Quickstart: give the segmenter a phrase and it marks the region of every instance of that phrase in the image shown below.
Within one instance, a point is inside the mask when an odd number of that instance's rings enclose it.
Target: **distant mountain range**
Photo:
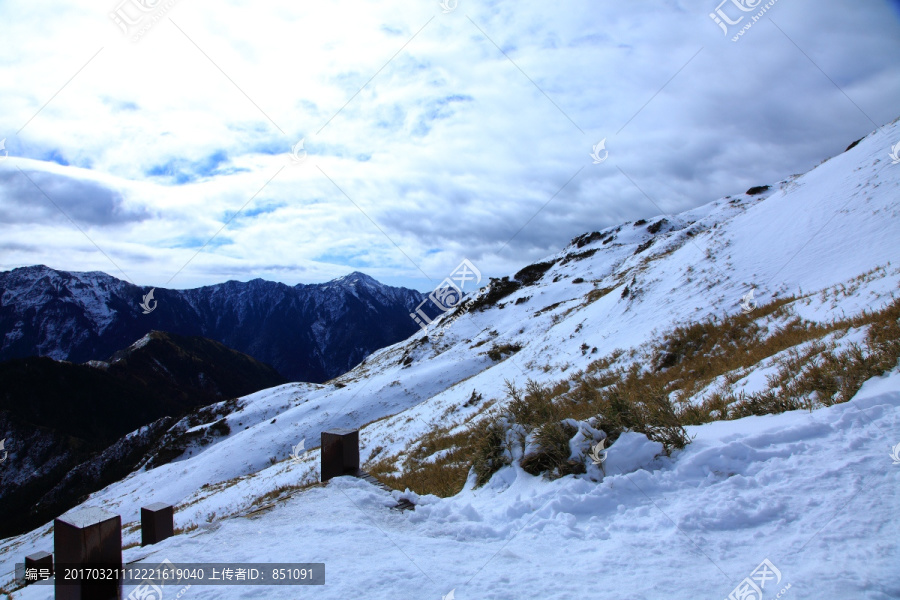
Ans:
[[[0,513],[18,517],[0,521],[0,538],[42,522],[76,504],[80,498],[127,474],[177,418],[199,408],[286,382],[273,368],[215,341],[154,331],[104,361],[80,365],[39,356],[0,362],[0,439],[7,439],[8,461],[0,472]]]
[[[425,297],[418,291],[384,285],[359,271],[326,283],[294,286],[257,279],[247,282],[229,281],[225,283],[186,290],[154,288],[149,315],[139,305],[151,289],[138,287],[101,272],[66,272],[39,265],[0,272],[0,361],[37,355],[76,362],[103,359],[153,330],[213,339],[270,365],[288,379],[319,383],[348,371],[374,351],[407,338],[419,328],[409,315]]]

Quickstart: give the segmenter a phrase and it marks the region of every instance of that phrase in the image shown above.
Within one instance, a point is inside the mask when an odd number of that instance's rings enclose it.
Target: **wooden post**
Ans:
[[[164,503],[155,503],[141,508],[141,521],[142,539],[141,546],[144,546],[157,543],[174,535],[174,509],[172,505],[168,505]]]
[[[86,508],[56,518],[54,522],[54,549],[57,572],[55,583],[55,600],[117,600],[120,595],[120,586],[117,580],[64,582],[60,576],[62,568],[95,567],[109,569],[122,569],[121,517],[99,508]]]
[[[324,482],[334,477],[345,475],[355,475],[359,469],[359,430],[339,429],[333,429],[321,433],[321,481]]]
[[[42,577],[44,574],[39,572],[44,569],[51,577],[53,574],[53,557],[50,553],[43,551],[26,556],[25,559],[24,564],[26,572],[30,569],[36,569],[39,573]]]

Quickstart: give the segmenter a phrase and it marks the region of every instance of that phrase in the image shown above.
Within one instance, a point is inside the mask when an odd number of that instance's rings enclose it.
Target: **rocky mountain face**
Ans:
[[[78,363],[105,358],[154,329],[215,340],[268,364],[290,380],[321,382],[346,372],[375,350],[400,341],[419,329],[409,315],[424,298],[418,291],[387,286],[358,271],[328,283],[292,286],[258,279],[247,282],[234,281],[188,290],[155,288],[145,305],[150,312],[140,306],[151,289],[138,287],[101,272],[64,272],[40,265],[0,272],[0,361],[39,355]]]

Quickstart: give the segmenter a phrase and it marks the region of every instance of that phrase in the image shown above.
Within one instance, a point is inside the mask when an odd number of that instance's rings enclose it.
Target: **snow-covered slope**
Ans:
[[[189,562],[325,562],[327,582],[323,588],[192,587],[183,598],[316,598],[440,599],[454,589],[456,598],[501,599],[524,598],[559,599],[596,596],[636,599],[680,598],[724,598],[766,558],[781,572],[781,582],[766,585],[768,599],[790,584],[785,598],[896,598],[900,592],[896,570],[900,524],[896,517],[900,466],[892,466],[884,433],[900,431],[900,373],[867,384],[852,402],[813,412],[748,418],[689,429],[697,439],[675,458],[648,461],[633,473],[607,476],[600,485],[569,477],[547,483],[514,467],[503,471],[482,489],[468,487],[452,499],[418,498],[415,512],[390,511],[391,497],[361,480],[340,477],[323,488],[314,488],[256,517],[229,519],[153,546],[125,551],[126,560]],[[51,597],[48,588],[31,587],[13,597],[38,600]],[[47,537],[39,543],[32,539],[10,550],[17,555],[47,544]],[[221,493],[236,503],[252,488],[237,486]]]
[[[118,512],[126,523],[137,521],[140,506],[156,501],[178,503],[177,526],[202,526],[152,548],[126,550],[126,560],[326,562],[327,584],[311,592],[322,598],[440,598],[455,589],[456,598],[562,598],[601,593],[623,598],[724,597],[766,557],[781,570],[787,598],[898,598],[896,493],[900,467],[891,465],[889,448],[900,441],[900,373],[870,380],[851,402],[807,413],[800,411],[690,427],[695,442],[668,458],[656,456],[660,449],[636,433],[614,442],[608,458],[622,470],[598,483],[572,475],[549,483],[514,466],[501,470],[485,488],[468,488],[451,499],[419,498],[415,512],[390,512],[391,497],[362,481],[343,478],[299,492],[270,510],[244,517],[265,494],[275,497],[317,477],[318,451],[306,452],[300,465],[285,458],[299,441],[317,447],[321,431],[334,427],[361,427],[362,458],[401,451],[451,414],[458,420],[481,409],[465,405],[474,389],[488,399],[503,399],[505,380],[555,382],[617,349],[637,351],[677,325],[739,312],[741,299],[753,288],[758,303],[794,295],[793,312],[820,322],[883,306],[897,295],[900,270],[900,168],[888,159],[889,139],[900,137],[896,121],[805,175],[792,177],[759,194],[729,197],[684,213],[627,224],[578,238],[562,252],[506,281],[492,281],[468,313],[443,316],[430,330],[370,355],[361,365],[328,385],[290,384],[247,396],[227,419],[232,433],[151,471],[139,471],[84,502]],[[52,546],[47,527],[2,544],[0,572],[8,572],[24,553]],[[297,590],[239,587],[191,588],[190,598],[298,598]],[[13,597],[44,599],[48,592],[32,587]],[[489,349],[520,349],[493,361]],[[139,539],[133,528],[126,528],[125,543]],[[780,592],[766,587],[766,598]]]

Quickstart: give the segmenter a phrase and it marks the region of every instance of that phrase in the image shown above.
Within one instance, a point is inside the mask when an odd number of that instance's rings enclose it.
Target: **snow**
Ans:
[[[152,547],[125,550],[126,561],[140,559],[150,562],[325,562],[326,585],[315,590],[269,587],[191,587],[189,598],[296,598],[308,593],[320,598],[439,598],[455,588],[456,598],[567,598],[598,593],[626,599],[724,597],[766,557],[777,567],[796,598],[892,598],[898,593],[896,570],[900,522],[895,518],[900,467],[892,466],[885,434],[900,432],[900,373],[870,380],[851,402],[811,412],[801,411],[689,428],[696,441],[671,458],[656,457],[636,433],[623,441],[642,456],[643,467],[616,474],[609,467],[617,460],[611,451],[605,479],[599,484],[573,477],[548,482],[513,467],[504,468],[485,488],[468,488],[453,498],[418,497],[415,512],[389,511],[390,494],[349,476],[332,480],[326,487],[309,489],[258,517],[225,519],[219,527],[177,536]],[[13,597],[34,600],[51,597],[50,588],[31,587]]]
[[[144,347],[151,341],[151,337],[150,333],[148,333],[129,347],[129,350],[133,351]]]
[[[604,472],[611,475],[631,473],[651,464],[653,460],[663,454],[663,448],[661,443],[651,441],[643,434],[632,432],[624,432],[607,451],[607,458],[603,465]]]
[[[640,433],[625,433],[609,446],[604,477],[569,476],[549,482],[509,465],[478,489],[472,480],[452,499],[385,492],[361,480],[343,477],[283,497],[269,509],[251,513],[257,497],[317,480],[319,433],[334,427],[359,428],[363,463],[379,446],[383,456],[403,451],[437,426],[463,422],[482,406],[464,406],[474,389],[488,402],[504,398],[504,381],[554,383],[621,348],[619,363],[647,366],[646,345],[677,325],[739,312],[740,298],[752,288],[759,303],[795,294],[789,307],[795,316],[824,322],[890,303],[900,288],[900,169],[887,160],[888,138],[900,138],[896,121],[808,173],[780,182],[764,194],[720,200],[679,215],[665,215],[668,222],[656,235],[631,223],[607,230],[614,240],[567,248],[548,260],[558,260],[536,285],[523,287],[486,310],[463,314],[437,335],[442,320],[405,341],[373,353],[359,367],[327,384],[288,384],[246,396],[226,419],[232,433],[154,470],[140,470],[90,496],[82,506],[101,506],[122,515],[125,525],[137,521],[140,506],[159,501],[177,504],[176,526],[201,526],[151,547],[125,550],[126,561],[221,562],[325,562],[327,582],[323,588],[192,587],[183,598],[426,598],[440,599],[454,589],[455,598],[566,598],[601,595],[625,599],[725,597],[766,558],[783,574],[778,587],[764,590],[769,599],[790,583],[782,598],[900,598],[897,506],[900,466],[892,465],[889,449],[900,441],[900,370],[869,380],[850,402],[812,411],[798,411],[688,427],[693,443],[669,457]],[[0,574],[8,574],[24,554],[52,548],[52,535],[46,527],[0,542]],[[745,370],[733,389],[762,390],[778,356]],[[522,350],[496,363],[485,354],[495,344],[520,344]],[[12,596],[26,600],[50,598],[50,588],[32,586]],[[863,340],[864,329],[826,338],[840,347]],[[398,512],[388,509],[401,496],[414,499],[415,511]],[[287,457],[301,439],[308,449],[297,462]],[[140,533],[125,527],[124,543],[135,543]],[[586,294],[603,288],[612,291],[589,303]],[[561,259],[596,249],[592,256],[562,263]],[[652,238],[653,244],[636,255],[639,246]]]

